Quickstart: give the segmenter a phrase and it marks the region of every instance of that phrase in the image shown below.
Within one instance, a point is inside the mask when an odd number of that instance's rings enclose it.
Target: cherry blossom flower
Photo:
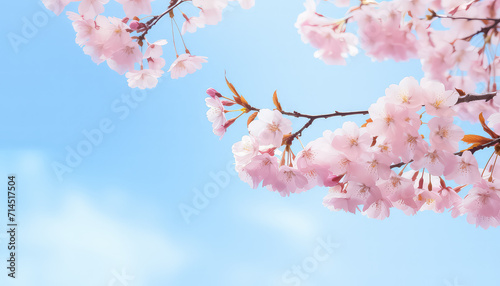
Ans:
[[[428,122],[428,126],[430,130],[430,138],[431,146],[439,150],[454,152],[458,149],[458,145],[459,141],[463,138],[464,134],[463,130],[458,126],[453,123],[453,118],[448,117],[442,118],[438,117],[434,117]]]
[[[205,26],[204,19],[200,17],[193,17],[187,18],[187,16],[186,15],[186,20],[183,25],[182,30],[182,34],[184,34],[187,32],[185,31],[192,33],[196,32],[197,28],[202,28]]]
[[[108,3],[109,0],[82,0],[79,5],[78,10],[79,14],[83,15],[87,18],[92,18],[92,19],[98,15],[104,12],[104,4]]]
[[[206,92],[211,96],[205,99],[206,105],[210,108],[207,112],[207,117],[209,121],[213,123],[213,132],[221,138],[224,135],[226,128],[224,127],[227,122],[225,115],[224,107],[219,97],[215,96],[215,90],[210,89]]]
[[[450,90],[446,90],[443,84],[439,82],[427,80],[423,79],[421,85],[425,91],[425,101],[426,113],[433,116],[439,116],[441,117],[454,115],[454,111],[450,108],[457,103],[458,97],[458,93],[454,91]]]
[[[135,64],[141,62],[143,55],[140,50],[139,45],[135,42],[131,41],[115,52],[113,54],[107,61],[109,67],[114,70],[120,74],[124,74],[127,70],[133,70]]]
[[[52,11],[57,15],[60,15],[64,9],[69,3],[73,1],[74,0],[42,0],[42,1],[46,8]]]
[[[461,157],[456,155],[458,163],[454,164],[455,168],[445,178],[449,180],[454,180],[458,184],[472,184],[478,182],[481,178],[479,173],[478,164],[475,158],[470,151],[464,151]]]
[[[134,88],[138,87],[139,89],[154,88],[158,83],[158,79],[164,72],[160,70],[148,69],[143,69],[141,70],[137,70],[125,73],[128,80],[129,87]]]
[[[254,120],[248,127],[250,134],[254,136],[258,141],[260,145],[272,145],[278,148],[282,143],[283,135],[290,133],[292,131],[291,122],[289,119],[283,117],[281,113],[277,110],[261,109],[257,115],[258,120]]]
[[[243,136],[241,141],[237,142],[232,146],[232,150],[236,163],[236,170],[239,171],[251,161],[255,156],[259,154],[259,145],[255,139],[251,136]]]
[[[151,2],[154,0],[115,0],[119,3],[123,5],[123,8],[128,18],[133,18],[134,16],[138,16],[144,14],[150,15],[152,13]]]
[[[472,224],[476,224],[476,226],[480,226],[485,229],[486,229],[490,226],[496,227],[500,225],[500,186],[496,183],[492,183],[482,180],[474,185],[466,197],[465,197],[461,206],[462,212],[467,214],[467,221]]]
[[[171,73],[171,79],[175,79],[186,76],[188,73],[191,74],[197,70],[201,69],[203,63],[207,62],[206,57],[197,56],[193,56],[189,54],[182,54],[173,62],[168,71]]]
[[[301,192],[304,187],[306,186],[308,181],[304,175],[302,175],[300,171],[295,168],[284,165],[280,167],[276,178],[276,182],[271,186],[272,189],[279,192],[283,196],[288,196],[292,193],[297,193]]]
[[[345,154],[348,158],[352,160],[356,160],[361,153],[370,146],[372,142],[372,138],[365,129],[360,129],[355,122],[345,122],[342,127],[342,129],[338,129],[334,132],[334,136],[331,143],[334,148],[339,151]]]

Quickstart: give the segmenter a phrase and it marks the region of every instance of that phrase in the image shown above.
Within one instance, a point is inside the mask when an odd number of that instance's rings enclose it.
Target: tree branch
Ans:
[[[291,112],[285,111],[281,111],[282,114],[298,118],[305,118],[309,119],[303,127],[296,132],[288,139],[287,143],[291,144],[294,139],[298,136],[301,136],[303,131],[311,125],[317,119],[325,119],[333,117],[340,117],[356,115],[365,115],[369,113],[366,109],[362,111],[342,112],[336,111],[332,113],[327,114],[313,115],[305,114],[295,111]],[[497,95],[498,91],[481,94],[468,94],[459,98],[456,104],[458,104],[475,101],[483,100],[487,102],[492,99]],[[260,111],[261,109],[248,105],[246,108],[251,111]],[[391,166],[391,168],[400,167],[407,163],[400,163],[395,165]]]
[[[168,14],[174,9],[181,4],[185,2],[192,1],[190,0],[171,0],[168,8],[166,11],[159,15],[154,16],[146,23],[146,27],[143,33],[138,37],[140,40],[144,40],[146,35],[153,26],[163,17]]]
[[[497,95],[498,91],[494,91],[496,92],[492,92],[478,95],[476,94],[468,94],[459,98],[456,104],[460,104],[461,103],[474,101],[481,100],[485,100],[486,102],[492,99]]]

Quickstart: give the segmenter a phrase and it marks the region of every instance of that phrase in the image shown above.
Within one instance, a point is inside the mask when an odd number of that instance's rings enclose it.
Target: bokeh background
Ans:
[[[74,41],[75,34],[70,21],[63,15],[56,17],[37,1],[8,1],[2,4],[3,35],[0,42],[2,58],[0,120],[0,176],[4,176],[0,207],[0,264],[6,265],[6,185],[8,174],[16,174],[18,183],[18,266],[15,280],[8,278],[6,267],[0,267],[0,285],[98,286],[181,285],[343,285],[474,286],[499,285],[500,229],[483,230],[467,223],[464,216],[453,220],[449,213],[437,214],[428,211],[409,218],[396,209],[384,222],[362,216],[330,211],[321,204],[327,190],[320,188],[286,198],[262,188],[254,190],[239,180],[233,171],[231,146],[246,134],[246,119],[238,119],[221,141],[211,132],[211,124],[206,120],[205,89],[213,87],[228,95],[223,73],[254,106],[272,108],[272,93],[277,90],[283,108],[308,113],[363,110],[384,93],[385,88],[407,76],[422,77],[419,61],[375,63],[361,53],[348,61],[348,66],[328,66],[313,57],[314,48],[302,43],[294,25],[298,14],[304,10],[302,0],[258,0],[255,7],[247,11],[234,4],[225,13],[223,22],[186,36],[185,40],[193,54],[207,56],[209,61],[199,72],[178,80],[165,79],[154,89],[143,92],[129,89],[126,80],[103,64],[96,66]],[[58,176],[54,164],[64,164],[70,151],[86,140],[84,133],[100,127],[102,121],[109,122],[112,130],[67,172]],[[302,141],[307,142],[320,136],[323,130],[341,127],[342,118],[317,122],[305,132]],[[166,18],[150,36],[152,40],[164,38],[171,42],[170,23]],[[118,4],[109,3],[106,15],[124,15]],[[169,43],[164,49],[168,63],[174,60],[173,46]],[[169,0],[155,0],[154,11],[163,11]],[[14,34],[25,40],[16,46],[11,43]],[[207,188],[211,196],[204,200],[197,194]],[[328,10],[329,15],[341,15],[343,11]],[[366,118],[359,116],[351,119],[361,124]],[[298,266],[303,270],[301,276],[292,273]],[[181,7],[188,15],[191,11],[187,4]],[[296,127],[305,122],[293,120]],[[181,209],[192,212],[184,216]]]

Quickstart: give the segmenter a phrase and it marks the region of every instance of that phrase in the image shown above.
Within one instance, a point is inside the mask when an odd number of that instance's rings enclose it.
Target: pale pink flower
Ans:
[[[205,99],[206,105],[210,108],[207,112],[207,117],[209,121],[213,123],[213,129],[214,133],[222,138],[225,132],[224,126],[227,121],[225,115],[224,107],[219,97],[215,96],[211,96]]]
[[[61,15],[59,14],[64,10],[65,6],[69,4],[73,0],[42,0],[42,1],[46,8],[52,11],[57,15]]]
[[[163,73],[163,71],[159,70],[145,69],[140,70],[136,70],[126,73],[126,75],[129,87],[134,88],[138,87],[139,89],[154,88],[158,83],[158,79]]]
[[[177,78],[186,76],[188,73],[191,74],[197,70],[201,69],[203,63],[207,62],[206,57],[197,56],[193,56],[189,54],[183,54],[178,56],[176,60],[172,63],[169,70],[167,71],[171,73],[172,80]]]
[[[108,3],[109,0],[82,0],[79,5],[78,10],[79,14],[83,15],[87,18],[92,18],[92,19],[96,16],[104,12],[104,4]]]
[[[86,19],[85,17],[73,12],[68,11],[67,14],[68,18],[74,22],[72,24],[74,29],[77,33],[75,41],[78,45],[82,46],[88,41],[96,35],[98,31],[96,28],[97,24],[93,19]]]
[[[338,185],[329,189],[328,194],[324,197],[323,201],[323,205],[329,209],[333,211],[338,211],[343,210],[347,212],[356,213],[357,208],[359,204],[359,201],[351,198],[343,188],[343,185]]]
[[[441,39],[442,35],[443,37],[442,31],[433,31],[430,38],[428,42],[422,42],[422,48],[419,49],[419,56],[421,60],[423,70],[426,76],[435,80],[444,81],[448,74],[448,70],[452,69],[454,65],[452,58],[453,50],[453,46],[448,42]],[[428,34],[428,31],[424,29],[424,33]]]
[[[246,177],[246,182],[253,188],[257,188],[261,181],[263,186],[272,185],[276,181],[278,172],[278,161],[277,157],[269,155],[268,153],[263,153],[265,154],[260,154],[252,158],[252,160],[245,166],[244,166],[240,172],[240,177]]]
[[[458,195],[456,191],[449,187],[443,187],[437,191],[440,198],[441,199],[436,202],[435,211],[435,212],[440,213],[444,212],[445,209],[450,209],[461,204],[462,202],[462,198]]]
[[[258,141],[260,145],[272,145],[278,147],[282,145],[282,140],[284,135],[288,134],[292,131],[291,122],[289,119],[283,117],[281,113],[277,110],[263,109],[259,111],[257,118],[259,119],[253,121],[248,127],[250,134],[254,136]]]
[[[356,123],[352,122],[345,122],[341,129],[337,129],[334,133],[334,136],[331,143],[334,148],[339,151],[347,155],[350,160],[355,160],[371,145],[372,141],[372,137],[367,133],[365,128],[359,128]]]
[[[422,106],[424,101],[424,97],[423,90],[420,86],[417,80],[412,77],[407,77],[400,81],[399,85],[390,85],[385,91],[386,97],[386,102],[406,107],[406,108],[419,110]]]
[[[367,125],[368,132],[373,136],[377,136],[384,135],[390,142],[395,137],[400,136],[402,132],[406,132],[417,133],[421,123],[420,119],[417,113],[408,109],[392,103],[388,103],[386,97],[382,97],[377,100],[377,103],[371,105],[368,110],[371,118],[374,121]]]
[[[139,16],[144,14],[149,16],[152,12],[151,3],[154,0],[115,0],[119,3],[123,5],[123,8],[127,16],[127,17],[132,18],[135,16]]]
[[[358,52],[357,45],[358,41],[356,36],[350,33],[346,33],[342,21],[332,20],[316,13],[316,2],[309,0],[305,2],[306,11],[300,14],[295,25],[304,43],[311,43],[312,46],[318,49],[315,53],[315,57],[322,59],[326,64],[345,65],[346,63],[345,58],[356,55]]]
[[[370,190],[370,195],[367,199],[364,205],[363,212],[370,218],[375,218],[381,220],[387,218],[390,214],[390,208],[392,207],[392,203],[385,197],[381,194],[380,190],[376,187],[371,187]]]
[[[455,166],[457,163],[455,156],[453,153],[447,151],[431,149],[422,156],[416,157],[411,165],[411,169],[418,170],[424,168],[432,175],[437,176],[447,175],[454,170]]]
[[[436,211],[437,207],[437,204],[442,200],[438,193],[432,190],[431,191],[426,188],[427,189],[418,189],[416,195],[417,193],[417,198],[416,200],[418,207],[420,211],[429,210],[431,210]]]
[[[141,53],[139,45],[135,42],[132,41],[124,45],[120,49],[113,53],[113,54],[107,61],[110,68],[114,70],[120,74],[124,74],[127,70],[133,70],[136,63],[140,63],[144,55]]]
[[[149,58],[147,59],[148,65],[149,68],[155,70],[160,70],[164,67],[166,63],[165,59],[164,59],[160,57],[156,58]]]
[[[465,151],[461,156],[456,156],[457,163],[454,165],[455,167],[446,178],[446,179],[450,180],[454,180],[457,184],[472,184],[477,183],[481,179],[478,167],[478,164],[473,154],[469,151]]]
[[[497,134],[500,133],[500,112],[497,112],[488,117],[488,126],[496,132]]]
[[[185,34],[187,30],[187,32],[194,33],[197,29],[198,28],[203,28],[205,25],[203,18],[199,17],[193,17],[187,18],[186,16],[186,20],[183,25],[182,30],[182,34]]]
[[[402,23],[402,12],[398,11],[395,3],[391,2],[381,2],[376,5],[364,5],[358,10],[354,12],[354,18],[357,22],[359,27],[359,32],[361,43],[366,52],[366,54],[378,60],[393,59],[397,61],[407,60],[416,57],[418,44],[416,37],[411,31],[410,27]]]
[[[238,0],[239,3],[243,9],[248,9],[252,8],[255,4],[255,0]]]
[[[476,51],[477,47],[472,46],[470,42],[462,40],[458,40],[454,42],[454,51],[452,55],[452,61],[457,65],[459,69],[466,71],[470,69],[475,61],[479,60],[479,55]]]
[[[475,184],[463,201],[462,206],[462,213],[467,213],[467,221],[472,224],[476,224],[476,226],[480,226],[485,229],[486,229],[490,226],[496,227],[500,225],[500,189],[497,183],[490,183],[482,179],[479,183]]]
[[[388,179],[391,173],[390,166],[393,160],[389,157],[379,153],[371,153],[364,157],[364,162],[361,164],[365,167],[365,171],[361,174],[364,176],[370,176],[373,180],[382,179]]]
[[[403,1],[398,1],[401,10],[407,12],[405,11],[410,11],[414,17],[419,17],[423,16],[428,12],[428,8],[432,0],[401,0]]]
[[[331,144],[331,140],[327,140],[325,137],[321,137],[308,143],[304,149],[297,154],[294,164],[306,177],[310,183],[310,185],[324,185],[326,180],[328,180],[330,161],[331,156],[337,153],[333,148]]]
[[[434,117],[428,122],[428,126],[430,131],[429,139],[432,147],[436,149],[445,150],[451,152],[455,152],[458,148],[458,142],[462,139],[464,135],[464,131],[458,126],[453,123],[453,117]]]
[[[443,84],[439,82],[422,79],[421,84],[425,91],[425,101],[426,113],[433,116],[438,116],[442,117],[447,116],[452,116],[456,113],[450,108],[457,103],[458,97],[458,93],[454,91],[450,90],[446,90]]]
[[[417,132],[412,131],[408,132],[403,132],[397,136],[393,137],[392,143],[393,153],[400,156],[403,161],[407,162],[414,158],[417,158],[425,154],[428,149],[428,143],[422,139],[421,135]]]
[[[130,29],[129,26],[120,19],[115,17],[108,17],[108,22],[103,19],[101,20],[99,32],[101,39],[105,40],[105,48],[111,51],[111,53],[120,49],[125,45],[132,41],[130,34],[127,30]]]
[[[259,146],[256,140],[251,136],[243,136],[241,141],[237,142],[238,143],[233,144],[232,149],[236,164],[236,170],[239,171],[251,161],[253,157],[257,156],[259,153]]]
[[[167,41],[165,40],[159,40],[153,43],[148,43],[148,48],[147,48],[145,53],[144,54],[144,58],[160,58],[163,53],[163,51],[162,46],[167,44]]]
[[[274,191],[278,191],[282,196],[287,196],[291,193],[298,193],[304,190],[303,188],[307,185],[308,181],[305,176],[301,174],[301,172],[295,168],[284,165],[278,168],[279,170],[275,182],[270,186]]]

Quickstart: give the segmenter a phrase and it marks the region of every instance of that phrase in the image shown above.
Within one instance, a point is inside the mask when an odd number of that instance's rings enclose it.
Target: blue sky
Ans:
[[[322,206],[322,199],[328,190],[319,188],[286,198],[263,189],[252,190],[233,174],[231,146],[246,134],[245,120],[237,121],[221,141],[212,133],[210,124],[206,119],[205,90],[211,86],[225,94],[229,93],[224,81],[224,73],[253,106],[272,108],[272,93],[277,90],[283,108],[308,113],[363,110],[384,93],[385,88],[407,76],[422,77],[419,61],[374,63],[362,54],[349,60],[347,66],[328,66],[313,57],[313,48],[302,43],[294,25],[297,15],[303,11],[302,1],[258,1],[254,8],[247,11],[235,6],[225,13],[223,22],[185,37],[191,53],[208,57],[209,62],[194,74],[178,80],[164,79],[155,89],[142,92],[129,89],[125,79],[103,64],[96,66],[74,41],[75,34],[69,20],[65,16],[54,17],[37,2],[9,1],[5,3],[4,30],[0,46],[4,59],[1,74],[3,90],[0,117],[0,175],[16,174],[18,181],[18,279],[9,279],[5,267],[0,270],[1,285],[131,285],[333,285],[352,286],[363,285],[454,286],[495,285],[499,282],[500,229],[477,229],[462,217],[454,219],[448,214],[424,212],[410,218],[396,209],[384,222],[362,216],[330,211]],[[84,133],[100,128],[103,121],[107,131],[84,157],[59,179],[53,167],[55,162],[64,163],[70,149],[75,149],[86,140]],[[303,143],[317,138],[326,129],[341,127],[341,119],[317,122],[303,134]],[[40,25],[16,49],[9,41],[9,35],[22,35],[26,20],[32,23],[35,17]],[[163,21],[151,36],[155,39],[171,38],[169,21]],[[7,259],[4,216],[0,220],[0,259]],[[179,210],[186,206],[197,208],[196,213],[186,219]],[[200,201],[196,191],[213,190],[211,197]],[[173,48],[170,43],[164,49],[168,63],[173,59]],[[169,3],[165,0],[156,0],[153,7],[159,11]],[[108,13],[122,13],[116,3],[108,5]],[[298,265],[303,269],[302,279],[290,274]],[[0,198],[0,214],[6,214],[5,198]],[[124,102],[127,98],[136,98],[130,106]],[[359,124],[367,118],[351,118]],[[303,121],[293,120],[296,127]]]

